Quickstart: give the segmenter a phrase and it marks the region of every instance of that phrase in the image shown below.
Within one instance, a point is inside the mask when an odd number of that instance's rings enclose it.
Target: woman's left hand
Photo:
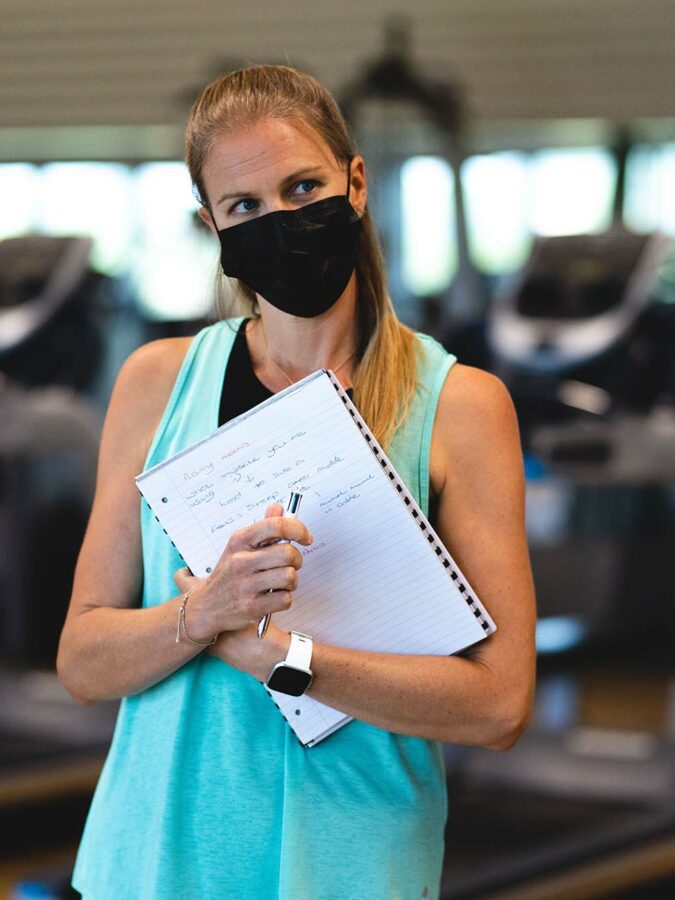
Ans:
[[[215,644],[205,649],[208,654],[217,657],[237,669],[255,677],[262,682],[266,681],[274,665],[285,658],[290,641],[290,635],[275,625],[271,619],[264,639],[259,639],[257,635],[257,624],[253,623],[240,630],[222,632]]]

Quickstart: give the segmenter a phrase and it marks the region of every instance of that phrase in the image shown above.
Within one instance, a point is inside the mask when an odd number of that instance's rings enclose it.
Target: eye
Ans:
[[[228,212],[231,214],[254,212],[257,207],[257,201],[252,198],[244,198],[231,206]]]
[[[294,189],[294,193],[298,194],[302,196],[311,193],[320,183],[314,179],[306,179],[299,182]]]

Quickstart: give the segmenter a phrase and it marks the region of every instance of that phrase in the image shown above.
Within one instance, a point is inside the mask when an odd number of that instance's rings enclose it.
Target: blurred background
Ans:
[[[55,680],[55,652],[93,494],[100,427],[121,362],[138,346],[157,337],[192,334],[212,320],[217,247],[200,226],[182,154],[182,133],[190,104],[209,79],[250,62],[287,62],[318,76],[340,101],[369,167],[370,201],[386,252],[391,293],[402,321],[433,335],[464,362],[496,372],[510,388],[519,415],[527,480],[527,525],[538,597],[538,685],[533,725],[508,754],[446,746],[449,805],[443,897],[671,897],[675,888],[675,601],[675,4],[662,0],[419,0],[413,13],[399,0],[342,3],[133,0],[2,0],[0,51],[0,651],[0,896],[63,898],[86,811],[114,724],[116,703],[79,708]]]

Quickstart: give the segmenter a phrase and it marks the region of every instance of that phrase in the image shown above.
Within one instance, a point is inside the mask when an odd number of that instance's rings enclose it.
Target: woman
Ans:
[[[89,900],[133,898],[283,898],[289,900],[434,897],[439,893],[447,799],[440,741],[506,749],[516,741],[528,718],[533,688],[533,595],[523,524],[523,477],[516,423],[510,399],[498,379],[456,363],[439,345],[399,324],[385,292],[382,265],[368,212],[365,168],[332,97],[311,78],[287,67],[257,66],[230,74],[208,86],[194,105],[187,130],[187,160],[205,222],[219,241],[224,272],[238,276],[248,317],[216,322],[191,339],[156,340],[133,353],[119,372],[102,435],[96,496],[78,564],[58,659],[61,681],[80,703],[123,697],[113,742],[88,817],[72,883]],[[255,632],[258,617],[290,607],[302,560],[298,547],[313,540],[301,520],[283,519],[281,506],[271,505],[263,519],[235,533],[208,579],[193,578],[144,503],[140,510],[134,475],[212,432],[220,424],[320,367],[332,368],[354,400],[499,626],[495,634],[464,656],[440,657],[369,653],[314,643],[310,696],[355,718],[312,750],[303,749],[262,688],[275,664],[284,661],[292,638],[272,622],[262,641]]]

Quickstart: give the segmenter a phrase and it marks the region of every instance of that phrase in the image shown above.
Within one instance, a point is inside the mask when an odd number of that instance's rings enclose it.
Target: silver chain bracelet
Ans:
[[[185,617],[185,609],[190,596],[189,592],[184,595],[179,611],[176,636],[176,643],[180,642],[181,638],[181,627],[186,638],[193,643],[200,646],[209,646],[215,644],[218,637],[217,633],[212,639],[205,641],[199,641],[191,637],[187,629]]]

